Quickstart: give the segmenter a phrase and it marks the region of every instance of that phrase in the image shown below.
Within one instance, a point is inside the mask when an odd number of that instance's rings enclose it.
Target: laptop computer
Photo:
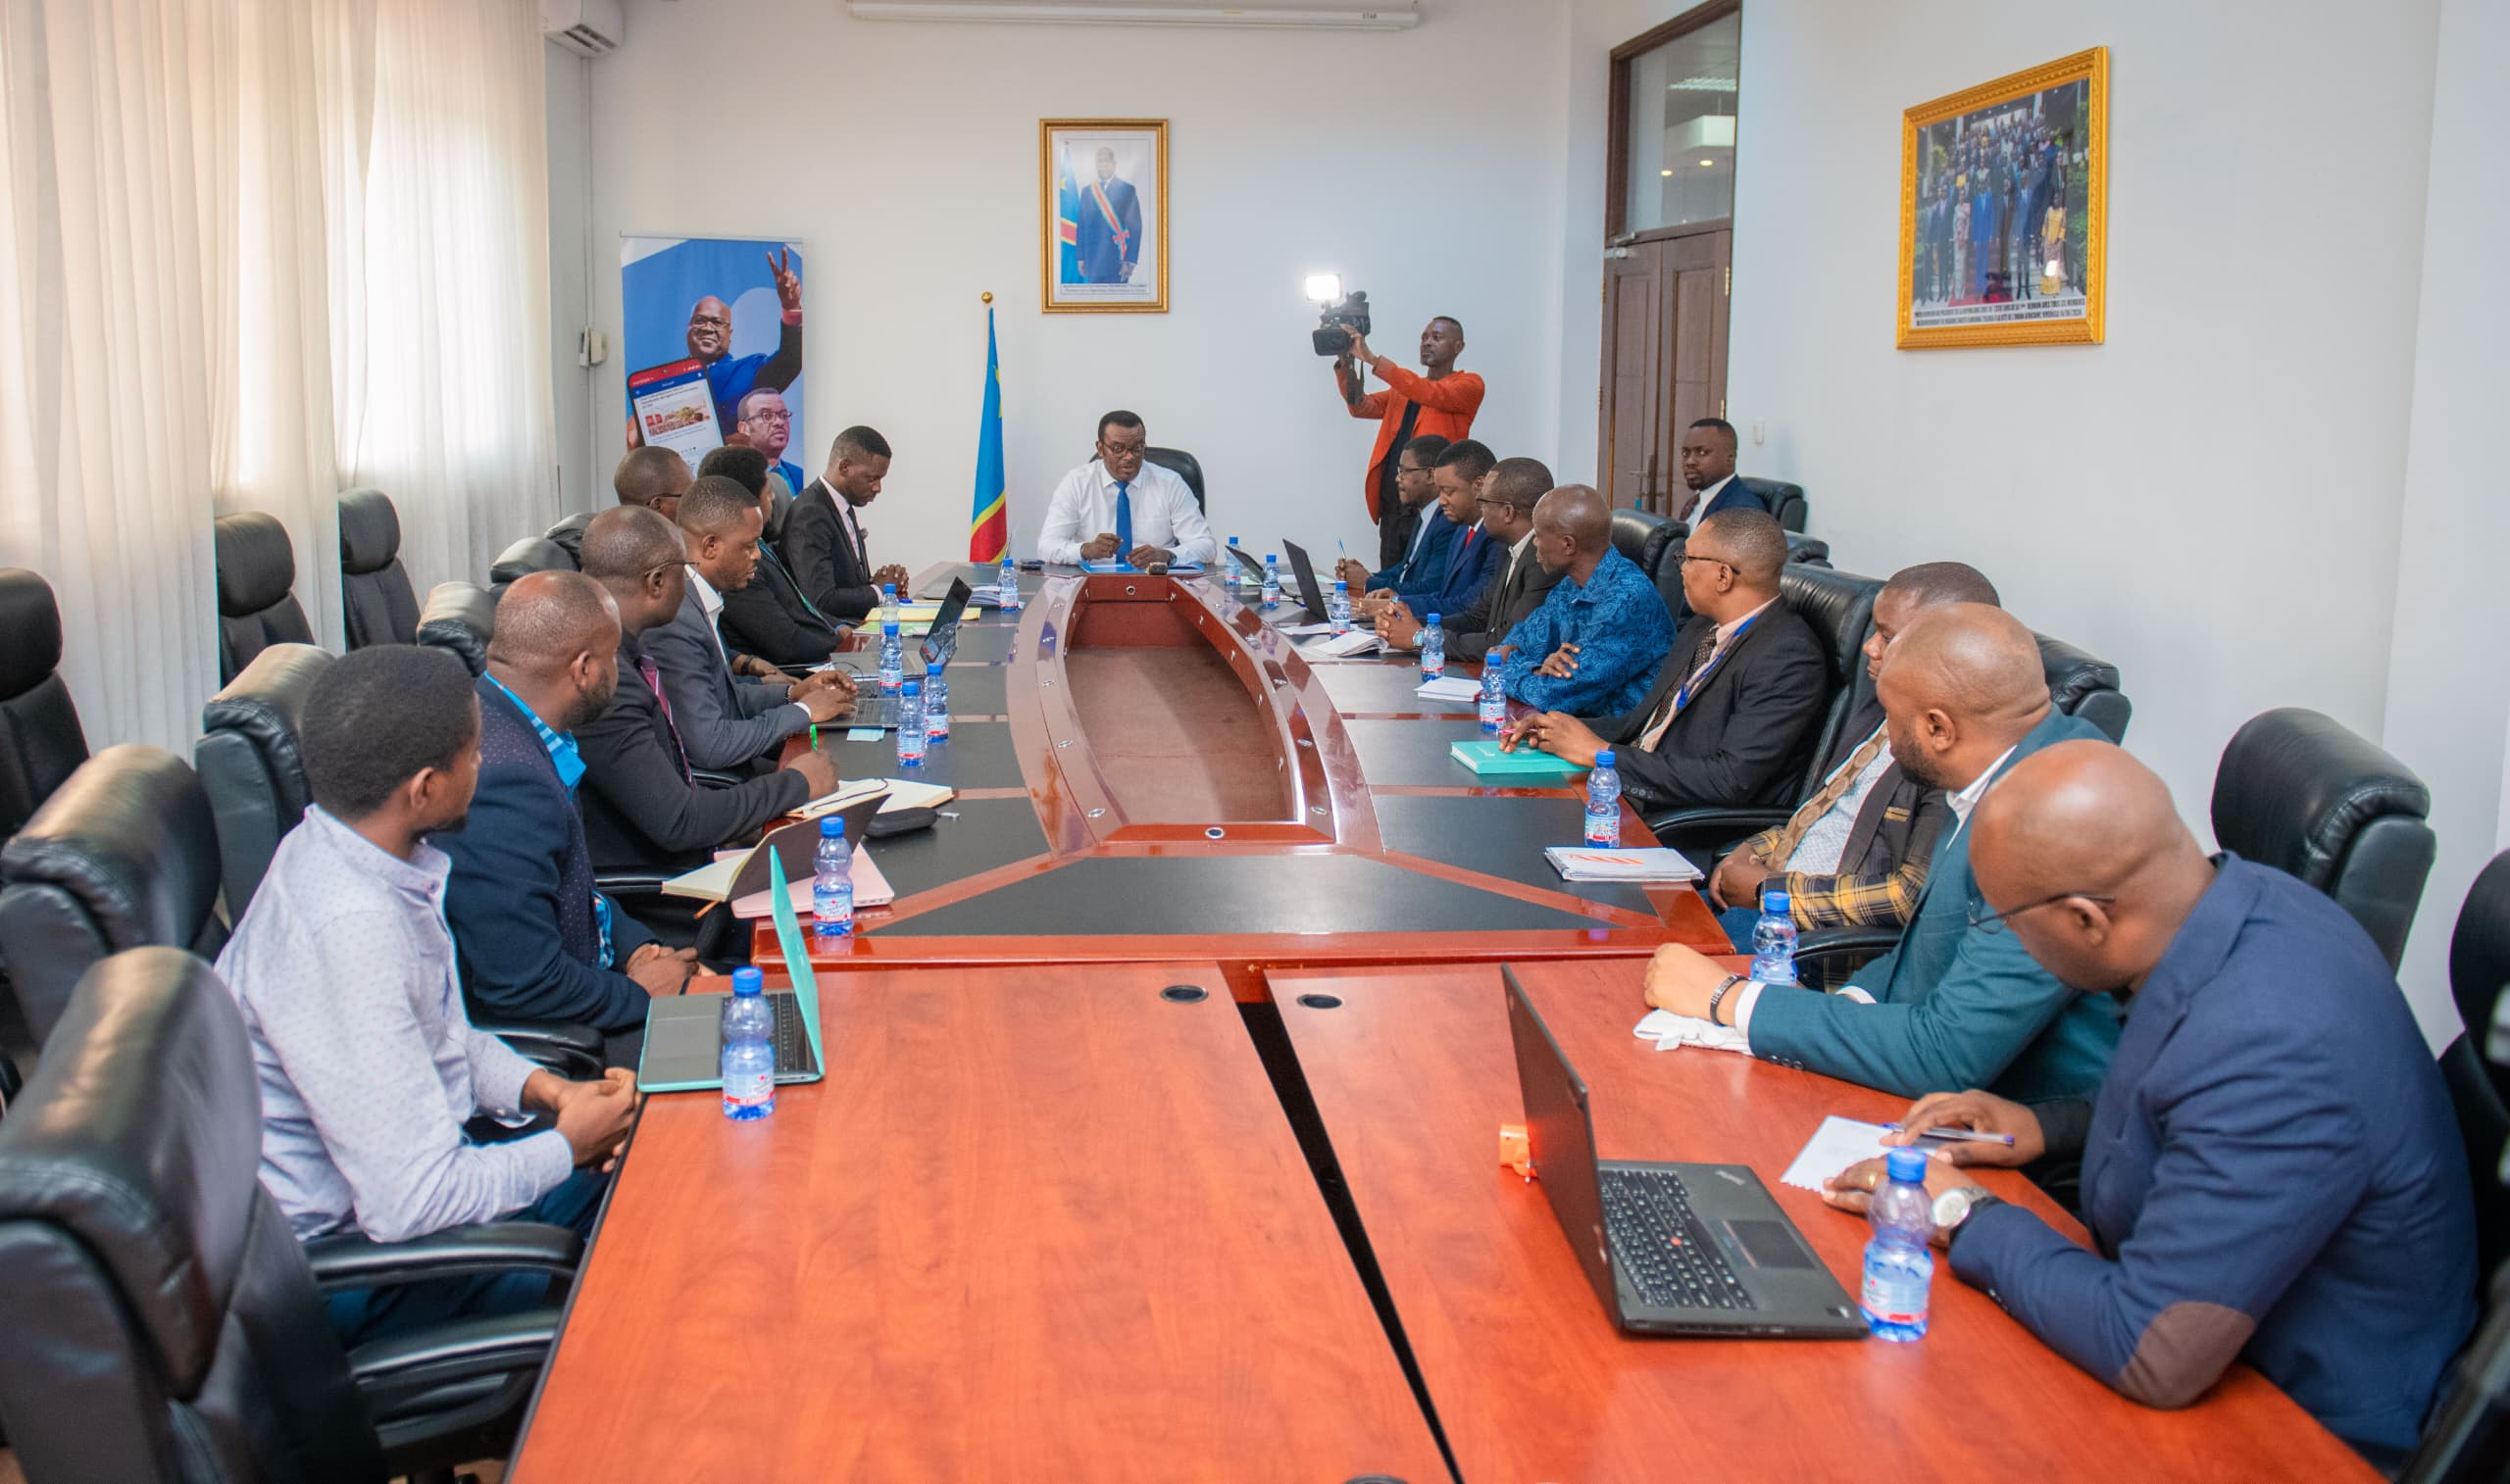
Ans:
[[[944,667],[955,655],[958,630],[973,590],[964,578],[954,576],[937,613],[918,646],[922,668],[912,672],[925,674],[934,668]]]
[[[1308,616],[1306,619],[1288,618],[1280,621],[1325,622],[1330,618],[1327,603],[1306,551],[1296,543],[1284,539],[1282,544],[1295,579],[1297,591]]]
[[[963,578],[955,576],[927,631],[918,642],[902,648],[901,677],[921,679],[955,656],[957,634],[973,590]],[[880,693],[878,683],[878,654],[876,650],[850,652],[833,662],[856,679],[859,694],[853,713],[825,725],[834,729],[896,729],[900,718],[900,696]]]
[[[1531,1157],[1544,1195],[1606,1311],[1623,1330],[1635,1334],[1862,1339],[1868,1331],[1855,1301],[1831,1274],[1754,1173],[1746,1166],[1713,1163],[1598,1162],[1594,1150],[1587,1090],[1527,996],[1511,966],[1503,977]]]
[[[793,989],[765,995],[773,1015],[778,1084],[817,1082],[825,1075],[818,988],[791,903],[780,851],[761,852],[768,861],[773,921]],[[650,1004],[637,1080],[639,1091],[651,1093],[720,1088],[722,994],[684,994],[654,999]]]

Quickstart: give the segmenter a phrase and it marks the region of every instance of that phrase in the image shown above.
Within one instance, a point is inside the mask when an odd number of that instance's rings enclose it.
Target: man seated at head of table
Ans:
[[[752,662],[764,678],[739,674],[719,627],[725,592],[747,585],[755,573],[763,518],[757,499],[735,481],[718,476],[698,479],[678,502],[678,517],[687,567],[686,590],[678,614],[647,633],[643,648],[656,663],[689,765],[698,768],[735,770],[778,750],[785,739],[847,713],[854,703],[851,681],[838,669],[823,670],[797,682],[784,680],[773,668]]]
[[[2475,1323],[2476,1257],[2470,1179],[2449,1097],[2391,969],[2347,912],[2291,876],[2227,854],[2208,859],[2157,776],[2107,741],[2072,741],[2018,763],[1970,818],[1979,915],[2082,995],[2132,1002],[2128,1032],[2095,1095],[2033,1107],[1976,1090],[1923,1097],[1901,1118],[1906,1130],[1954,1126],[2012,1136],[2013,1144],[1953,1143],[1928,1162],[1938,1239],[1949,1244],[1950,1266],[2069,1360],[2135,1401],[2168,1409],[2192,1404],[2243,1357],[2338,1436],[2390,1468],[2416,1446],[2445,1370]],[[2089,1249],[1984,1192],[1960,1165],[2021,1165],[2050,1155],[2080,1154]],[[1832,1204],[1861,1212],[1881,1173],[1869,1161],[1829,1181]]]
[[[1647,575],[1611,544],[1610,507],[1592,486],[1571,485],[1552,489],[1534,507],[1532,554],[1557,580],[1542,605],[1504,636],[1503,693],[1536,710],[1582,716],[1618,714],[1636,705],[1646,695],[1672,638],[1671,617]]]
[[[261,885],[215,966],[240,1007],[252,1049],[263,1110],[260,1178],[300,1241],[354,1229],[387,1244],[480,1221],[527,1218],[588,1231],[604,1185],[598,1175],[627,1136],[636,1111],[632,1072],[614,1066],[603,1081],[576,1082],[535,1066],[468,1020],[444,913],[448,861],[429,841],[463,827],[479,768],[480,716],[472,676],[448,651],[426,646],[378,646],[344,655],[327,668],[308,697],[299,743],[313,805],[279,842]],[[496,1272],[327,1295],[330,1321],[350,1345],[457,1315],[506,1312],[547,1302],[547,1276]],[[555,1113],[555,1128],[504,1142],[474,1142],[464,1126],[477,1113],[513,1120],[531,1111]]]
[[[1584,767],[1609,747],[1628,793],[1640,808],[1777,807],[1793,801],[1831,695],[1830,667],[1822,642],[1781,595],[1779,579],[1786,559],[1784,533],[1765,512],[1744,508],[1714,515],[1688,537],[1682,577],[1694,616],[1681,630],[1652,689],[1635,708],[1589,724],[1558,709],[1522,717],[1505,731],[1503,748],[1533,746]],[[1588,662],[1583,653],[1565,659],[1574,669]]]
[[[2000,610],[1964,602],[1922,614],[1887,649],[1877,680],[1894,759],[1918,782],[1945,790],[1955,822],[1937,850],[1912,920],[1896,949],[1859,970],[1837,993],[1747,981],[1688,948],[1659,948],[1644,974],[1647,1004],[1739,1030],[1751,1055],[1910,1097],[1937,1088],[1980,1086],[2025,1102],[2083,1096],[2098,1084],[2120,1036],[2115,1006],[2073,994],[1997,924],[1975,921],[1970,837],[1961,824],[2010,767],[2058,742],[2101,735],[2093,725],[2053,709],[2035,640],[2029,629]]]
[[[1041,561],[1068,566],[1090,562],[1125,561],[1137,568],[1156,563],[1208,565],[1219,556],[1218,544],[1189,487],[1177,473],[1144,459],[1148,433],[1142,420],[1130,411],[1116,410],[1099,419],[1094,458],[1064,475],[1051,496],[1038,549]]]
[[[1537,460],[1520,457],[1499,461],[1477,502],[1481,527],[1492,543],[1494,568],[1479,596],[1457,608],[1439,608],[1446,655],[1453,660],[1483,660],[1507,633],[1543,604],[1561,574],[1548,570],[1532,552],[1533,511],[1553,486],[1549,470]],[[1380,608],[1374,619],[1379,637],[1390,650],[1419,651],[1424,620],[1410,606],[1397,602]]]
[[[819,665],[831,658],[841,635],[840,627],[810,600],[763,535],[758,547],[758,565],[750,582],[723,593],[722,632],[736,656],[753,656],[771,667]],[[724,476],[741,485],[759,502],[764,528],[774,520],[771,464],[757,448],[728,445],[710,451],[700,463],[699,477]]]
[[[1459,613],[1484,591],[1504,550],[1481,527],[1480,501],[1492,480],[1497,462],[1487,447],[1475,440],[1461,439],[1449,444],[1431,466],[1438,518],[1451,531],[1444,562],[1418,566],[1399,585],[1366,591],[1355,605],[1355,612],[1371,619],[1396,603],[1408,604],[1423,612]]]
[[[1943,791],[1915,779],[1892,758],[1881,701],[1873,696],[1849,718],[1826,763],[1825,781],[1785,823],[1755,835],[1723,858],[1703,887],[1738,951],[1748,951],[1764,888],[1784,890],[1799,930],[1847,926],[1903,926],[1913,912],[1950,811]],[[1862,648],[1869,675],[1877,673],[1892,640],[1922,613],[1962,601],[1999,607],[1998,592],[1982,573],[1962,563],[1929,563],[1901,569],[1882,586],[1873,605],[1873,628]]]

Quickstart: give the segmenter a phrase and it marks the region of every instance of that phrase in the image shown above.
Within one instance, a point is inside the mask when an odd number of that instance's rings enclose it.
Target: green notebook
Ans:
[[[1551,755],[1531,749],[1503,753],[1498,742],[1482,740],[1458,741],[1451,744],[1451,757],[1480,776],[1564,776],[1581,773],[1585,768]]]

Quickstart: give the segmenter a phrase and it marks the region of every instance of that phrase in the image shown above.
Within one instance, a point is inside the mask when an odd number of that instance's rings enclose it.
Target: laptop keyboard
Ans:
[[[777,1068],[779,1073],[803,1072],[812,1069],[807,1037],[795,995],[789,993],[779,993],[767,996],[774,1022],[773,1040]]]
[[[1607,1168],[1599,1169],[1606,1226],[1615,1265],[1644,1302],[1656,1307],[1746,1311],[1756,1308],[1750,1296],[1690,1210],[1682,1181],[1669,1170]]]

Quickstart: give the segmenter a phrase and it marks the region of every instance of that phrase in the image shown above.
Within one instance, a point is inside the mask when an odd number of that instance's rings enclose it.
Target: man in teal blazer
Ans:
[[[2117,1005],[2107,997],[2076,996],[2039,965],[1981,902],[1970,866],[1966,820],[1976,804],[2014,762],[2061,741],[2101,736],[2091,724],[2058,713],[2050,704],[2035,639],[2019,621],[1993,608],[1965,603],[1931,612],[1894,638],[1877,680],[1894,757],[1908,775],[1945,791],[1957,821],[1938,846],[1915,915],[1898,947],[1853,975],[1850,984],[1833,994],[1739,979],[1689,949],[1660,948],[1646,974],[1648,1004],[1739,1029],[1754,1056],[1912,1097],[1944,1087],[1983,1087],[2019,1103],[2085,1096],[2099,1085],[2121,1032]]]

